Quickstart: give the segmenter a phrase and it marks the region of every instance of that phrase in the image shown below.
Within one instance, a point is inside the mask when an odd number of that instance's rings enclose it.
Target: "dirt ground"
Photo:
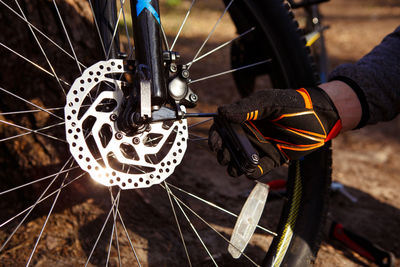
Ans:
[[[353,202],[340,193],[332,194],[328,221],[334,220],[381,247],[394,253],[396,258],[396,266],[400,266],[400,195],[398,191],[400,187],[400,139],[400,117],[392,121],[379,124],[343,134],[334,141],[333,180],[342,183],[346,189],[357,201]],[[63,191],[33,259],[32,266],[83,266],[110,210],[110,202],[108,190],[92,182],[89,177],[85,176]],[[330,27],[326,32],[326,40],[331,69],[344,62],[353,62],[379,43],[384,36],[394,30],[400,20],[400,4],[395,0],[334,0],[321,6],[325,21]],[[121,215],[143,266],[187,266],[167,194],[160,186],[148,189],[123,192],[120,203]],[[238,214],[252,183],[245,179],[231,179],[217,163],[205,144],[192,142],[189,146],[183,162],[168,181],[207,199]],[[0,256],[0,266],[24,266],[52,202],[48,201],[29,217]],[[190,60],[194,50],[208,34],[209,21],[217,19],[219,14],[203,7],[192,14],[184,33],[177,44],[177,49],[185,60]],[[227,74],[214,82],[204,83],[198,90],[200,102],[196,110],[204,112],[214,112],[218,104],[231,102],[238,99],[231,78]],[[325,237],[316,261],[316,266],[374,266],[373,264],[340,244]],[[234,262],[227,252],[225,241],[213,233],[211,229],[187,210],[192,223],[204,240],[217,262],[222,266],[251,266],[244,258]],[[209,224],[229,239],[235,219],[219,213],[187,195],[171,189],[189,206],[204,217]],[[185,220],[185,216],[178,212],[178,216],[194,266],[212,266],[212,262],[195,235],[190,233],[191,226]],[[225,49],[211,58],[204,59],[208,68],[203,69],[194,65],[191,73],[213,74],[229,68],[229,50]],[[105,227],[105,235],[100,239],[89,266],[104,266],[111,232],[110,224]],[[32,197],[25,191],[6,205],[1,204],[1,221],[25,207]],[[262,261],[264,244],[270,242],[272,238],[257,231],[246,252],[257,261]],[[118,223],[117,230],[123,266],[132,266],[132,262],[136,262],[124,232],[123,224]],[[234,32],[228,21],[223,20],[219,29],[204,49],[209,50],[221,41],[229,40]],[[266,215],[260,223],[272,229],[277,223],[276,212],[283,205],[279,200],[267,204]],[[165,15],[165,27],[168,31],[177,32],[180,21],[174,19],[175,13]],[[0,231],[0,240],[4,240],[17,223],[13,223]],[[195,134],[203,137],[207,135],[209,123],[196,128]],[[110,258],[110,266],[117,266],[118,255],[114,245]],[[286,171],[282,168],[271,175],[278,178]],[[214,1],[198,1],[200,5],[214,5]],[[38,192],[46,185],[37,185],[34,192]],[[190,19],[197,20],[195,26],[191,29]],[[183,10],[189,6],[191,1],[184,1]],[[53,168],[50,164],[44,168]]]

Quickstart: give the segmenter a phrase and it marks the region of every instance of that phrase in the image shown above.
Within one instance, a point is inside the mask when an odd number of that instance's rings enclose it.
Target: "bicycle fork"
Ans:
[[[191,91],[188,85],[189,79],[189,73],[185,65],[177,65],[176,62],[179,58],[179,54],[169,50],[165,35],[162,29],[159,12],[159,0],[131,0],[132,17],[135,48],[134,77],[134,82],[129,89],[129,94],[119,120],[119,127],[124,131],[136,131],[144,125],[151,121],[174,120],[182,118],[184,114],[181,110],[180,105],[188,107],[193,107],[198,99],[196,94]],[[163,49],[163,35],[164,37],[164,42],[165,52]],[[167,104],[173,108],[166,108]]]

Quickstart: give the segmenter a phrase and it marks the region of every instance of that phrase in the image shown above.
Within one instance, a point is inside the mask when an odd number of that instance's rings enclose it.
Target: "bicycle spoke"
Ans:
[[[24,211],[28,210],[27,214],[24,217],[13,231],[8,237],[1,247],[0,248],[0,252],[1,252],[11,239],[14,235],[33,210],[41,201],[44,196],[49,189],[57,179],[59,176],[60,172],[64,170],[64,169],[68,164],[71,160],[72,158],[71,156],[63,166],[55,177],[49,184],[36,201],[32,206]],[[19,214],[8,220],[0,225],[0,228],[19,216],[19,215],[24,213],[19,213]]]
[[[255,27],[252,27],[252,28],[246,31],[233,39],[226,42],[208,52],[199,57],[188,63],[186,64],[190,65],[206,57],[219,50],[228,45],[236,40],[241,38],[247,34],[255,30]]]
[[[191,141],[207,141],[208,139],[208,137],[203,137],[193,134],[189,133],[189,137],[188,140]],[[195,138],[190,138],[190,136],[194,137]]]
[[[111,236],[108,250],[106,266],[108,266],[110,255],[112,243],[113,236],[115,233],[115,237],[117,248],[118,258],[119,262],[119,266],[121,266],[121,261],[119,245],[118,237],[117,224],[116,225],[117,212],[119,205],[119,200],[118,200],[115,208],[113,211],[113,227]],[[112,187],[109,188],[111,203],[115,200],[114,199],[112,192]]]
[[[39,29],[19,14],[12,8],[1,0],[0,0],[0,4],[1,3],[5,6],[18,17],[29,25],[42,36],[46,39],[56,47],[61,50],[61,51],[72,59],[74,59],[74,56],[73,56],[56,43],[49,37],[45,34]],[[79,65],[85,68],[87,67],[80,62],[79,61]]]
[[[192,128],[197,126],[208,122],[213,120],[213,118],[210,118],[203,121],[199,122],[198,122],[188,126],[188,129]]]
[[[43,130],[43,128],[34,130],[28,128],[15,124],[2,120],[0,120],[0,123],[3,123],[7,125],[11,126],[28,131],[30,133],[26,133],[29,134],[36,133],[52,139],[66,143],[68,142],[64,140],[57,137],[52,136],[41,132],[39,131]],[[4,138],[7,140],[21,136],[23,135],[18,135],[18,136],[10,138]],[[62,122],[58,124],[53,125],[55,126],[58,126],[63,124],[66,122]],[[3,138],[1,141],[5,141]]]
[[[116,204],[117,200],[119,200],[121,189],[119,189],[117,196],[114,200],[112,204],[112,206],[103,225],[99,234],[94,245],[86,262],[85,267],[88,266],[90,260],[97,245],[102,235],[106,225],[109,219],[112,212],[113,211]]]
[[[193,214],[205,224],[218,235],[225,241],[229,244],[233,246],[235,248],[239,250],[235,245],[234,245],[214,227],[210,224],[197,213],[186,204],[184,202],[171,192],[170,194],[172,195],[174,199],[180,203]],[[240,254],[247,258],[250,262],[256,266],[260,266],[252,260],[249,256],[242,252]]]
[[[224,75],[238,71],[249,68],[253,67],[270,62],[271,62],[271,59],[266,59],[268,60],[265,60],[255,63],[240,67],[226,71],[216,74],[208,76],[194,80],[189,82],[189,84],[191,84],[202,81],[212,78],[218,77]]]
[[[28,27],[41,51],[47,62],[53,74],[57,81],[59,86],[66,97],[66,93],[64,88],[61,83],[61,82],[48,58],[48,57],[41,44],[31,26],[28,23]],[[26,17],[23,11],[18,2],[18,0],[14,0],[17,5],[20,11],[22,16],[26,19]]]
[[[167,183],[170,187],[174,188],[179,191],[185,194],[202,202],[210,206],[234,217],[238,217],[239,216],[234,213],[229,211],[217,205],[198,196],[192,193],[185,191],[185,190],[178,187],[169,183]],[[259,225],[256,227],[274,236],[276,236],[278,235],[274,232],[263,227]]]
[[[15,115],[22,114],[26,114],[33,113],[42,112],[42,110],[25,110],[21,111],[13,111],[0,113],[0,116]],[[58,108],[54,108],[44,109],[47,111],[53,111],[64,110],[64,107],[60,107]]]
[[[140,267],[141,267],[141,264],[136,252],[136,249],[134,247],[130,237],[127,229],[120,213],[118,209],[117,214],[118,212],[118,216],[122,225],[126,236],[128,240],[133,253],[139,266]]]
[[[203,137],[205,138],[190,138],[187,140],[195,142],[198,141],[206,141],[209,139],[207,138]]]
[[[124,22],[125,30],[127,38],[128,45],[129,51],[128,58],[130,58],[131,57],[133,53],[133,49],[134,49],[132,45],[131,44],[130,36],[129,33],[128,26],[126,22],[126,17],[124,9],[122,9],[122,13]],[[125,4],[125,0],[120,0],[120,4],[122,8]]]
[[[192,230],[195,234],[199,240],[206,252],[207,253],[214,264],[216,266],[218,266],[214,258],[205,244],[203,240],[194,226],[184,210],[183,209],[178,201],[174,198],[174,200],[177,205],[181,211],[184,216],[186,220],[189,224]],[[167,190],[166,188],[163,189]]]
[[[160,26],[163,38],[163,41],[165,45],[167,51],[171,51],[169,47],[168,40],[166,34],[162,25],[160,23]]]
[[[94,9],[92,4],[92,0],[90,0],[88,1],[90,6],[96,28],[98,36],[100,40],[101,45],[104,53],[105,58],[107,54],[107,53],[105,48],[103,39],[101,35],[98,23],[96,17],[96,13],[95,15]]]
[[[191,12],[192,8],[193,7],[195,2],[196,2],[196,0],[192,0],[192,2],[189,8],[181,25],[176,36],[175,37],[175,38],[171,46],[171,51],[172,51],[179,37],[184,26],[185,25],[188,18]]]
[[[196,59],[201,52],[204,47],[212,35],[215,31],[216,27],[217,27],[228,10],[230,6],[231,6],[234,1],[235,0],[231,0],[227,6],[226,7],[222,14],[219,18],[218,20],[213,27],[211,31],[197,52],[192,60],[192,62]],[[188,69],[190,69],[191,65],[190,63],[188,66]]]
[[[65,173],[75,169],[79,168],[79,166],[75,166],[75,167],[70,168],[66,170],[59,172],[43,177],[39,178],[34,181],[26,183],[22,185],[17,186],[13,188],[0,192],[0,196],[7,193],[14,191],[19,189],[30,185],[36,183],[49,179],[55,176],[55,175]]]
[[[11,92],[1,87],[0,86],[0,90],[22,101],[30,105],[55,117],[64,121],[65,120],[61,117],[49,111],[49,110],[39,106]]]
[[[180,225],[175,209],[175,207],[173,203],[171,198],[171,194],[172,194],[168,186],[164,180],[164,185],[166,190],[173,213],[175,220],[180,236],[182,243],[184,247],[185,253],[190,267],[191,265],[192,267],[191,261],[186,244]]]
[[[124,5],[122,5],[119,11],[118,18],[115,25],[114,24],[113,36],[112,36],[110,44],[109,49],[107,52],[106,56],[106,60],[108,60],[110,55],[111,49],[112,51],[112,45],[113,47],[115,37],[118,30],[118,25],[122,14],[123,6]]]
[[[70,39],[70,37],[66,29],[64,22],[62,18],[55,0],[53,0],[54,5],[58,16],[64,31],[66,37],[74,57],[75,61],[80,72],[82,75],[82,70],[76,55],[74,48]]]
[[[40,133],[38,132],[53,128],[57,126],[59,126],[65,124],[65,122],[62,122],[60,123],[48,126],[38,129],[29,131],[29,132],[24,133],[13,136],[0,139],[0,143],[6,141],[14,139],[20,137],[35,133]],[[55,138],[57,137],[53,137],[51,138]]]
[[[56,195],[51,207],[44,222],[39,235],[35,243],[34,248],[33,248],[27,263],[26,266],[29,266],[33,256],[36,250],[42,236],[45,228],[51,215],[57,201],[61,192],[61,189]],[[69,173],[67,172],[65,175],[60,187],[61,188],[65,183],[66,178],[67,178]],[[71,168],[73,164],[73,161],[70,166]]]
[[[84,176],[87,173],[83,173],[78,176],[74,178],[70,181],[60,188],[50,193],[50,194],[36,202],[32,205],[28,207],[22,211],[10,218],[1,224],[0,223],[0,228],[4,226],[15,219],[23,214],[38,204],[39,204],[47,199],[53,195],[57,193],[62,189],[66,187],[70,184],[74,182]],[[1,252],[1,248],[0,250]]]
[[[39,65],[35,63],[19,53],[0,42],[0,45],[3,47],[16,55],[34,66],[45,73],[56,79],[58,79],[55,75],[50,72]],[[62,82],[66,85],[68,86],[72,86],[69,83],[61,79],[58,80]]]

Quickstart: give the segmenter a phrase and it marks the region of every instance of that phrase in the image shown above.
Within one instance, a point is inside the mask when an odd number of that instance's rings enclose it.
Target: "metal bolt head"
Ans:
[[[259,156],[256,154],[252,154],[251,157],[254,163],[258,163],[259,161]]]
[[[190,94],[189,98],[191,102],[197,102],[198,100],[198,96],[196,94],[192,93],[193,94]]]
[[[174,73],[177,72],[177,68],[176,64],[172,63],[170,66],[170,71]]]
[[[121,132],[117,132],[115,135],[115,137],[117,140],[121,140],[123,138],[123,134]]]
[[[183,70],[181,74],[184,79],[185,77],[185,79],[189,77],[189,71],[187,70]]]
[[[126,53],[120,52],[119,52],[117,56],[118,56],[119,59],[124,59],[128,58],[128,55]]]
[[[117,116],[116,114],[111,114],[110,117],[111,122],[112,121],[116,121],[118,117]]]
[[[132,141],[133,141],[133,144],[138,145],[140,143],[140,139],[138,137],[134,137]]]

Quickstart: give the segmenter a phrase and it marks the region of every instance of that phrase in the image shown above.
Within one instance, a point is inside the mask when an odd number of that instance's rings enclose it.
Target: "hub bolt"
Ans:
[[[185,77],[185,79],[189,77],[189,71],[187,70],[183,70],[181,74],[184,79]]]
[[[123,138],[123,134],[121,132],[117,132],[115,135],[115,137],[117,140],[121,140]]]
[[[174,73],[177,72],[177,68],[176,64],[172,63],[170,66],[170,71]]]
[[[140,143],[140,139],[138,137],[134,137],[133,140],[133,144],[138,145]]]
[[[112,121],[116,121],[118,117],[117,116],[116,114],[111,114],[110,117],[111,122]]]
[[[191,102],[197,102],[198,98],[199,97],[195,94],[194,93],[190,94],[189,98]]]

